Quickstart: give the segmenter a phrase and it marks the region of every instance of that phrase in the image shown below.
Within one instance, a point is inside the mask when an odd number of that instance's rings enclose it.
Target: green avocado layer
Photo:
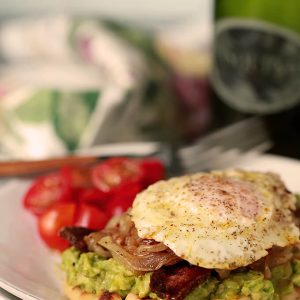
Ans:
[[[149,290],[151,272],[140,276],[135,275],[124,267],[113,258],[105,259],[92,252],[85,253],[81,253],[74,248],[69,248],[62,254],[62,268],[65,272],[68,285],[73,286],[77,286],[84,291],[89,293],[98,294],[105,290],[117,293],[125,298],[127,294],[132,293],[137,295],[141,298],[147,297],[159,299],[156,295]],[[272,276],[271,280],[266,280],[261,272],[249,270],[241,272],[232,273],[227,279],[221,281],[213,276],[193,290],[186,298],[186,300],[211,300],[220,299],[231,300],[238,299],[244,296],[254,300],[278,300],[287,295],[294,293],[294,287],[300,287],[300,260],[293,260],[293,262],[278,266],[271,270]]]
[[[85,253],[81,253],[73,247],[64,252],[62,256],[62,268],[66,273],[66,277],[68,285],[73,286],[79,286],[84,291],[90,293],[99,294],[104,290],[117,293],[124,297],[129,293],[133,293],[142,298],[151,295],[149,288],[151,272],[141,276],[136,276],[130,271],[125,268],[113,258],[105,259],[96,254],[91,252]]]

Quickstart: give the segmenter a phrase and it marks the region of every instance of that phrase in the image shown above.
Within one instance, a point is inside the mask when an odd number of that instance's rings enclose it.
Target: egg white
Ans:
[[[195,265],[207,268],[232,269],[248,265],[268,254],[267,250],[275,246],[283,247],[299,242],[299,231],[293,221],[291,210],[295,207],[295,197],[287,191],[283,183],[277,175],[269,173],[249,172],[238,170],[230,170],[222,172],[201,173],[169,179],[155,183],[136,197],[131,212],[131,217],[141,238],[153,239],[166,245],[180,257]]]

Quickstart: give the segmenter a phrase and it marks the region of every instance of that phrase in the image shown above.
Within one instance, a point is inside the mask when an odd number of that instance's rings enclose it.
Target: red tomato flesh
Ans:
[[[67,241],[59,237],[59,232],[63,227],[68,226],[72,226],[74,225],[76,209],[76,203],[56,203],[46,211],[42,214],[38,220],[38,230],[41,237],[46,244],[51,248],[56,249],[62,251],[66,249],[69,245]]]
[[[67,166],[60,169],[60,173],[63,178],[68,182],[71,187],[75,189],[80,188],[78,189],[92,187],[92,183],[90,173],[92,168],[88,167],[73,167]]]
[[[149,185],[154,183],[165,178],[165,168],[161,161],[160,161],[156,159],[148,159],[146,160],[141,160],[140,165],[144,175],[143,178],[143,182],[146,188]]]
[[[112,197],[108,202],[106,207],[106,211],[109,216],[119,215],[128,210],[136,196],[142,189],[142,187],[140,183],[135,182],[131,183],[124,184],[117,189]]]
[[[128,182],[135,182],[140,181],[143,175],[138,161],[132,159],[124,158],[114,158],[106,160],[105,162],[99,164],[93,168],[92,173],[92,180],[94,185],[99,189],[106,192],[110,191],[122,184]]]
[[[38,216],[38,230],[41,237],[50,248],[56,249],[61,251],[65,249],[69,246],[67,241],[59,237],[59,231],[66,226],[81,226],[93,229],[100,229],[104,228],[109,218],[127,211],[138,193],[149,185],[161,179],[165,178],[165,169],[162,163],[156,159],[132,159],[119,157],[106,160],[92,168],[84,168],[64,167],[58,172],[43,176],[37,179],[29,189],[24,198],[23,203],[24,207]]]
[[[56,202],[66,202],[72,200],[72,192],[68,182],[58,173],[54,173],[38,178],[32,185],[27,192],[24,198],[23,203],[24,207],[36,215],[40,215],[50,206]]]
[[[92,205],[84,204],[80,204],[77,211],[76,215],[75,226],[79,226],[84,227],[91,229],[103,229],[106,224],[108,220],[108,215],[103,212],[96,207]]]
[[[104,208],[110,196],[110,194],[108,193],[106,193],[94,187],[90,187],[90,188],[83,189],[79,191],[78,192],[78,200],[80,203],[91,204],[98,206],[100,208]]]

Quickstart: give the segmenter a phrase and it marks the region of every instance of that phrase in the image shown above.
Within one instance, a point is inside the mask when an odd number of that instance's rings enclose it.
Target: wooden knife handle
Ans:
[[[63,166],[84,166],[95,163],[99,160],[99,157],[91,156],[65,156],[67,157],[43,160],[29,161],[18,161],[0,162],[0,177],[19,176],[33,175],[34,174],[41,173],[57,169]]]

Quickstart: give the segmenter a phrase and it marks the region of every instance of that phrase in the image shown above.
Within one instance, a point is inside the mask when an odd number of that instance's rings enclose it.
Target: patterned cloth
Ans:
[[[172,139],[180,134],[174,123],[175,102],[168,88],[168,79],[167,70],[154,51],[151,37],[141,33],[114,23],[95,20],[78,20],[64,17],[9,21],[0,25],[0,60],[2,64],[0,70],[0,159],[14,158],[29,159],[61,155],[79,148],[87,148],[98,144],[127,141],[160,140]]]

